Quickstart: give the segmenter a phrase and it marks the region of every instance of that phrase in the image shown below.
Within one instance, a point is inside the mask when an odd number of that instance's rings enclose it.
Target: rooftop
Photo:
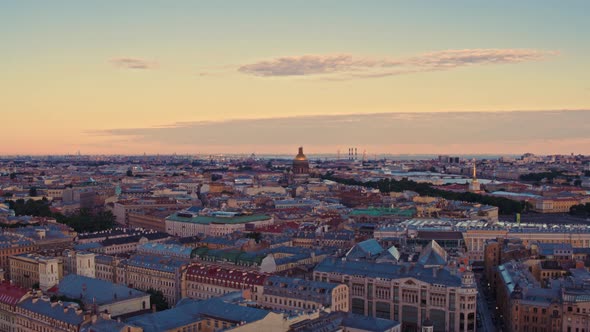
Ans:
[[[65,277],[55,286],[48,292],[74,299],[79,299],[86,303],[94,303],[102,305],[139,297],[147,296],[148,294],[141,291],[130,288],[123,285],[113,283],[99,279],[70,274]]]
[[[261,214],[244,215],[226,216],[208,216],[189,214],[181,212],[177,212],[166,218],[166,220],[181,222],[203,224],[237,224],[261,221],[272,219],[269,215]]]
[[[378,263],[367,261],[345,261],[328,258],[321,262],[315,269],[315,271],[322,272],[373,278],[390,279],[388,280],[411,277],[424,282],[435,284],[439,284],[451,287],[457,287],[461,286],[461,278],[457,275],[453,275],[448,269],[442,269],[426,268],[420,265],[395,265],[387,263]]]

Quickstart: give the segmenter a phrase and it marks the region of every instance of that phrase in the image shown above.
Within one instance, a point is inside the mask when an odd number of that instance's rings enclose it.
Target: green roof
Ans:
[[[370,208],[366,209],[357,209],[353,210],[350,214],[352,216],[368,215],[377,217],[378,216],[389,216],[387,215],[398,216],[410,217],[415,214],[415,210],[413,209],[386,208]]]
[[[244,215],[229,217],[202,216],[196,216],[191,218],[187,217],[182,217],[178,216],[178,213],[175,213],[165,219],[180,222],[192,223],[203,224],[237,224],[253,222],[261,221],[271,219],[269,215],[262,214]]]
[[[260,255],[253,253],[247,253],[243,251],[237,250],[218,250],[214,249],[212,250],[205,247],[193,250],[191,257],[196,257],[197,255],[200,259],[208,261],[222,261],[231,262],[235,264],[242,265],[260,265],[265,255]]]

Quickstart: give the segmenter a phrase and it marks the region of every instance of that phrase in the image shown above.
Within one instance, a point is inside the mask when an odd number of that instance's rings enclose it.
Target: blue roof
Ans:
[[[149,244],[149,242],[138,246],[137,251],[140,252],[145,252],[165,256],[169,255],[174,256],[182,256],[188,258],[190,258],[191,253],[193,248],[186,247],[176,244],[165,244],[153,242]]]
[[[397,326],[401,324],[397,321],[354,314],[350,314],[343,318],[341,325],[348,328],[351,328],[365,331],[380,332],[388,331]]]
[[[120,284],[116,284],[103,280],[77,275],[70,274],[62,279],[58,285],[50,289],[50,291],[74,299],[80,299],[85,303],[94,303],[102,305],[139,297],[147,296],[148,294],[138,290],[130,288]]]
[[[446,265],[446,258],[447,254],[444,250],[436,241],[432,240],[422,251],[418,260],[418,263],[424,266],[441,265]]]
[[[214,298],[202,301],[190,299],[183,299],[177,303],[175,308],[159,312],[133,317],[125,321],[129,324],[142,327],[145,332],[156,332],[169,330],[181,327],[195,322],[199,320],[204,316],[213,317],[218,319],[237,323],[242,322],[250,323],[265,318],[269,313],[269,311],[237,305],[225,302],[219,299]]]
[[[99,248],[103,247],[103,245],[101,243],[97,242],[90,242],[88,243],[78,244],[74,246],[74,249],[77,250],[87,250]]]
[[[329,273],[339,273],[345,275],[354,275],[374,278],[393,279],[405,278],[409,277],[429,283],[457,287],[461,286],[461,278],[457,275],[452,275],[447,269],[440,269],[434,274],[432,268],[426,268],[420,265],[411,266],[407,265],[396,265],[388,263],[377,263],[369,261],[343,261],[340,259],[327,258],[316,266],[315,271]]]
[[[358,243],[357,246],[365,252],[372,256],[376,255],[380,253],[384,250],[378,242],[374,239],[370,239]]]
[[[52,307],[51,302],[38,299],[36,303],[33,303],[33,299],[29,298],[18,305],[18,306],[41,315],[50,317],[59,321],[65,322],[69,324],[78,325],[84,321],[84,317],[83,313],[76,314],[75,309],[71,308],[65,311],[63,305],[67,305],[67,303],[63,303],[62,305],[56,304]]]
[[[99,317],[96,322],[91,325],[87,325],[82,328],[81,331],[84,332],[88,331],[93,332],[104,332],[123,331],[124,328],[127,327],[127,324],[111,319],[103,319]]]
[[[183,259],[168,257],[164,257],[153,255],[143,255],[137,254],[128,259],[127,262],[128,265],[142,267],[150,269],[163,271],[166,272],[175,272],[181,268],[184,265],[189,263],[189,259]]]

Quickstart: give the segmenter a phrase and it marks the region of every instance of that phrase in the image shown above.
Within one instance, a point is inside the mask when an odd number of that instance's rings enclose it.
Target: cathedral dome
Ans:
[[[307,157],[303,153],[303,148],[301,147],[299,147],[299,151],[294,160],[295,161],[307,161]]]
[[[303,148],[299,146],[299,152],[296,156],[293,161],[293,173],[296,174],[305,174],[309,173],[309,162],[307,158],[303,152]]]

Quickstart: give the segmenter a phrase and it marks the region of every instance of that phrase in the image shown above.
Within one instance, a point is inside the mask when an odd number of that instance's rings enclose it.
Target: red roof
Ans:
[[[249,284],[252,285],[262,285],[267,277],[267,275],[265,274],[255,272],[238,270],[234,269],[229,269],[214,265],[208,266],[197,264],[190,266],[187,270],[187,277],[194,276],[206,277],[210,278],[219,279],[225,282],[231,281]]]
[[[11,283],[7,281],[3,281],[5,282],[0,283],[0,302],[13,306],[17,304],[29,291],[16,285],[11,285]]]

